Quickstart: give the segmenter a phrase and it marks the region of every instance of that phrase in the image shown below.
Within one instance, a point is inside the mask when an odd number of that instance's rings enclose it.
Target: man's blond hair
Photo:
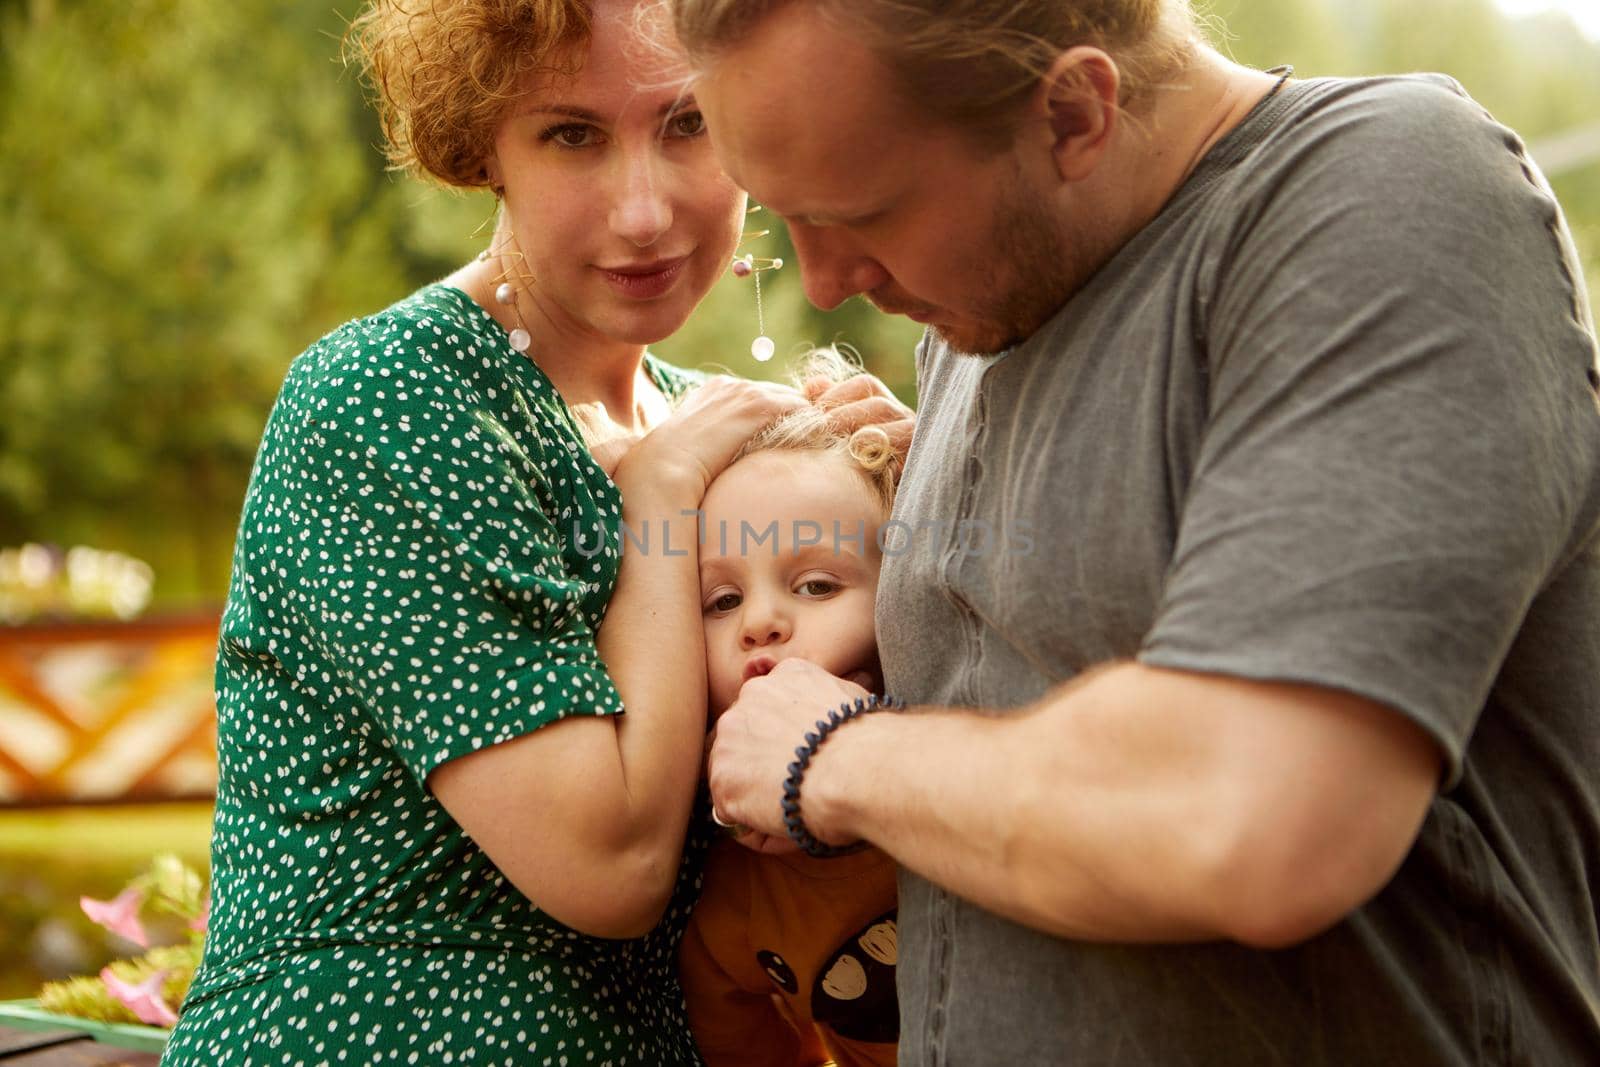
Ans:
[[[1009,143],[1019,105],[1063,51],[1083,44],[1103,48],[1117,63],[1122,76],[1119,104],[1130,109],[1190,58],[1199,34],[1189,0],[666,0],[677,39],[699,65],[713,62],[720,53],[741,43],[769,16],[794,3],[809,3],[840,27],[859,36],[895,73],[905,98],[933,119],[968,130],[988,143]]]

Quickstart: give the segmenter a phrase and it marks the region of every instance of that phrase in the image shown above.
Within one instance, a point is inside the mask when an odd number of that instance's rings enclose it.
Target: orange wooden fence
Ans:
[[[167,798],[209,795],[215,788],[215,711],[211,679],[219,622],[217,615],[117,623],[74,623],[0,627],[0,803]]]

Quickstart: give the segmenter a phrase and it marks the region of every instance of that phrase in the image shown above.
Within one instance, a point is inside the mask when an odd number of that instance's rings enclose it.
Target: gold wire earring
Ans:
[[[730,271],[737,277],[753,277],[758,325],[758,335],[751,344],[751,354],[759,362],[766,362],[772,359],[775,352],[775,342],[766,335],[761,284],[761,274],[766,271],[775,271],[783,268],[782,258],[762,258],[746,253],[733,258]],[[739,244],[769,235],[771,231],[767,229],[742,232]],[[756,213],[762,209],[759,205],[748,208],[747,215]]]
[[[496,302],[511,309],[518,325],[508,332],[508,341],[512,349],[530,358],[531,334],[527,329],[520,308],[517,289],[525,287],[532,277],[526,270],[513,274],[513,266],[507,262],[507,257],[514,257],[515,262],[520,264],[525,258],[519,249],[513,248],[508,251],[502,248],[498,253],[489,248],[479,253],[479,261],[486,261],[493,255],[500,259],[502,268],[496,279],[495,298]],[[507,239],[514,246],[515,237]]]

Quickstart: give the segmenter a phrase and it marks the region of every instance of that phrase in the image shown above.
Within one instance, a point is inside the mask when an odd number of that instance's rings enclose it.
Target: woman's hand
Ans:
[[[842,430],[851,431],[867,425],[876,425],[887,434],[891,445],[903,463],[910,446],[916,419],[915,412],[898,400],[882,381],[870,374],[862,373],[837,383],[822,375],[805,380],[803,388],[806,398],[831,413],[831,421]]]
[[[626,495],[627,482],[634,479],[676,484],[697,505],[712,480],[726,467],[742,445],[759,430],[781,416],[804,405],[806,399],[794,388],[718,375],[693,391],[673,414],[644,437],[622,457],[613,476]]]

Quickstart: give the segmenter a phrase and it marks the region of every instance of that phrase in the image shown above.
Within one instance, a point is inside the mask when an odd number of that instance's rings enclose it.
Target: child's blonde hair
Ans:
[[[834,426],[829,411],[813,404],[784,416],[748,440],[734,458],[734,463],[746,456],[762,452],[778,451],[831,453],[852,460],[887,517],[893,506],[902,460],[885,431],[876,425],[863,426],[851,432]],[[809,379],[821,377],[836,385],[863,372],[835,347],[817,348],[809,353],[796,376],[798,385]]]

